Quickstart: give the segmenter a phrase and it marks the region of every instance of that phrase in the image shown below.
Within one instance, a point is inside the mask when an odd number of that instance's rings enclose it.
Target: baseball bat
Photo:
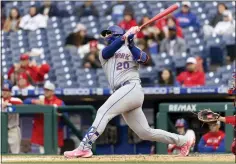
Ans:
[[[141,29],[147,25],[155,21],[160,19],[169,14],[177,9],[178,9],[179,5],[177,4],[175,4],[171,6],[166,9],[155,16],[147,22],[144,24],[140,26],[140,30]]]

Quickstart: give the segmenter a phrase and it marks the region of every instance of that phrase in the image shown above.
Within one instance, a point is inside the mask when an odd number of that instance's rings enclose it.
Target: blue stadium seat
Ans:
[[[222,40],[224,41],[226,45],[231,45],[235,44],[235,32],[232,34],[226,34],[222,36]]]
[[[102,70],[104,69],[98,69],[97,68],[96,73],[99,78],[101,75],[105,75],[104,71]]]
[[[97,83],[96,80],[91,80],[93,79],[89,80],[79,80],[77,81],[79,84],[81,88],[96,88],[97,87]]]
[[[66,81],[62,81],[58,83],[59,82],[56,83],[59,88],[78,88],[79,86],[77,83],[71,80],[64,80]]]
[[[79,7],[83,5],[85,3],[82,1],[75,1],[75,7]]]
[[[219,86],[223,84],[221,80],[222,79],[216,78],[212,78],[214,79],[210,79],[206,81],[206,85],[209,86]]]
[[[157,78],[157,74],[156,70],[152,67],[146,67],[148,68],[144,68],[139,70],[140,76],[141,81],[143,86],[153,86],[154,82]]]
[[[212,37],[208,37],[206,41],[206,43],[207,47],[218,46],[224,46],[225,45],[224,41],[221,36],[217,36],[213,35]]]

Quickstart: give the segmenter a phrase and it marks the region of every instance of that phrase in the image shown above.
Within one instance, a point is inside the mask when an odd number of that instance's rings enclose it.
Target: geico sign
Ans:
[[[170,104],[169,107],[169,111],[179,112],[190,111],[196,111],[196,104]]]
[[[143,90],[145,94],[167,94],[167,88],[159,87],[155,88],[144,88]]]
[[[77,88],[79,89],[67,88],[69,89],[64,89],[63,92],[64,95],[89,95],[90,93],[90,89],[86,88]]]

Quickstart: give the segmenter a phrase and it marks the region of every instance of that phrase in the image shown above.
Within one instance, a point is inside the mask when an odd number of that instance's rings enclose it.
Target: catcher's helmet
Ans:
[[[188,127],[188,125],[185,119],[181,118],[179,119],[177,119],[175,125],[175,127],[184,127],[186,130]]]
[[[122,28],[116,25],[112,25],[114,26],[109,26],[107,29],[102,31],[101,34],[104,38],[106,35],[112,34],[114,36],[119,36],[124,34],[125,32]]]

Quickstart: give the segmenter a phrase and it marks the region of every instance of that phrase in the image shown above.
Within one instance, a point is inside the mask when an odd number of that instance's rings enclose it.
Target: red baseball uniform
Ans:
[[[228,124],[232,124],[230,125],[236,126],[236,116],[226,116],[225,118],[226,122],[224,123]]]
[[[30,74],[30,79],[31,77],[33,81],[36,81],[38,72],[39,70],[37,66],[30,66],[22,67],[21,65],[20,70],[21,68],[23,73],[24,72],[28,74],[29,76]],[[15,70],[14,65],[13,68],[12,66],[8,72],[8,77],[10,80],[11,74],[15,72]]]
[[[228,124],[232,124],[230,125],[236,126],[236,116],[226,116],[225,119],[226,120],[225,123]],[[236,155],[236,140],[234,137],[234,140],[231,146],[231,150],[234,155]]]
[[[177,80],[180,84],[186,87],[201,86],[205,85],[205,75],[204,73],[199,71],[194,72],[190,72],[186,71],[179,74],[181,75],[178,75]]]
[[[33,129],[32,133],[31,142],[35,144],[42,145],[43,147],[44,143],[44,118],[43,114],[37,114],[34,118]],[[53,105],[62,106],[64,104],[62,100],[61,100],[55,96],[53,98],[49,100],[50,99],[45,98],[45,102],[44,100],[45,105]],[[59,127],[58,128],[58,146],[61,147],[63,146],[64,142],[63,128]],[[34,104],[34,100],[32,100],[33,105]]]

